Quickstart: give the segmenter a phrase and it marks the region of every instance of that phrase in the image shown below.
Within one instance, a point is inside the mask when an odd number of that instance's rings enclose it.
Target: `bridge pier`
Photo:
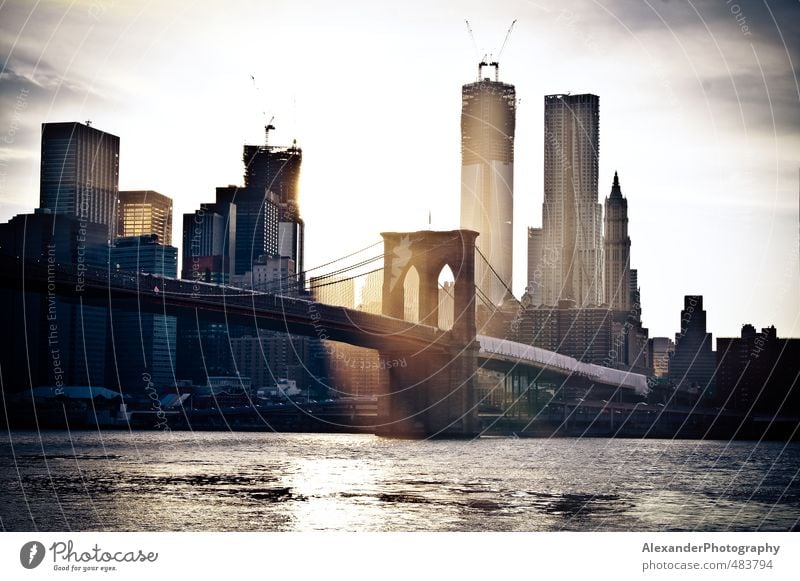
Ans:
[[[382,353],[382,357],[391,357],[396,361],[403,361],[407,366],[396,366],[389,369],[388,391],[378,395],[378,419],[376,433],[383,436],[417,438],[440,437],[471,437],[477,435],[479,430],[476,410],[473,378],[477,363],[477,347],[469,346],[460,350],[452,349],[421,352],[416,354]]]
[[[420,324],[437,327],[439,297],[438,278],[445,266],[449,266],[454,276],[454,319],[451,331],[441,331],[440,337],[428,348],[400,350],[395,346],[381,352],[385,360],[400,361],[406,364],[389,367],[389,385],[385,393],[378,394],[378,434],[399,437],[471,437],[478,433],[474,380],[479,347],[476,341],[475,308],[475,247],[476,231],[454,230],[445,232],[425,231],[406,233],[384,233],[384,274],[382,309],[384,315],[396,318],[404,317],[404,283],[410,268],[415,268],[419,276],[419,304]]]

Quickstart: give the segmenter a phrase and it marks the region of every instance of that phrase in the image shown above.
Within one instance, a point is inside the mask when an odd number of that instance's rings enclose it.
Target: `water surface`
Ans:
[[[10,432],[0,442],[0,521],[4,530],[216,531],[484,531],[797,530],[800,513],[800,444],[741,442],[603,439],[513,439],[485,438],[473,441],[405,441],[358,435],[197,432]]]

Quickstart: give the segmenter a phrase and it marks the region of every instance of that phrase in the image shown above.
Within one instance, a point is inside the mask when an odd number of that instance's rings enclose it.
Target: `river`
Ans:
[[[800,443],[565,438],[561,439],[483,438],[471,441],[405,441],[367,435],[200,432],[53,431],[39,433],[18,431],[2,434],[0,446],[0,524],[4,530],[81,531],[545,531],[651,531],[798,530],[800,514]]]

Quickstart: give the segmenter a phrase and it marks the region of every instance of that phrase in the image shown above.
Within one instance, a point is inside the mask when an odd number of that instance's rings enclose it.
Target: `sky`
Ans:
[[[274,117],[270,144],[298,143],[303,149],[300,208],[307,227],[306,264],[311,267],[380,240],[379,232],[426,229],[449,229],[459,227],[461,86],[476,79],[479,56],[498,52],[511,22],[517,20],[500,60],[500,80],[515,84],[518,97],[514,173],[514,291],[520,297],[526,284],[526,227],[540,225],[543,194],[543,95],[590,92],[600,96],[600,201],[608,195],[615,170],[628,200],[632,266],[638,269],[644,321],[652,336],[673,336],[679,329],[684,294],[703,294],[709,329],[716,336],[738,336],[742,324],[777,325],[779,336],[800,336],[800,83],[800,5],[797,1],[671,0],[450,1],[314,0],[232,0],[228,2],[15,1],[0,1],[0,221],[38,206],[40,132],[42,122],[91,120],[94,127],[120,136],[120,189],[152,189],[174,198],[174,244],[180,244],[180,216],[213,199],[216,186],[242,183],[242,144],[263,142],[263,125]],[[478,51],[467,33],[465,18],[471,22]]]

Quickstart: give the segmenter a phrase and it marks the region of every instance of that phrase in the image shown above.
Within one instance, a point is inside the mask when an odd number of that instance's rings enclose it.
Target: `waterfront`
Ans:
[[[679,440],[482,438],[474,441],[413,441],[386,439],[369,435],[190,432],[6,432],[0,444],[0,514],[3,530],[330,531],[528,531],[797,530],[800,513],[800,444]]]

